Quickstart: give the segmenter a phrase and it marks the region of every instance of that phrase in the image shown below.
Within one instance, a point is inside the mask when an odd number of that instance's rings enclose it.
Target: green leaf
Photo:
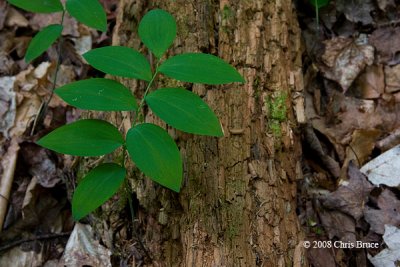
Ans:
[[[133,49],[127,47],[121,46],[109,46],[91,50],[82,56],[88,61],[90,65],[99,70],[108,74],[130,78],[143,79],[141,80],[150,81],[152,77],[152,74],[150,65],[146,58],[140,53]]]
[[[182,179],[182,160],[178,149],[175,143],[165,130],[153,124],[148,123],[144,123],[136,126],[128,131],[127,135],[126,146],[131,158],[142,172],[153,180],[162,185],[179,193]]]
[[[209,54],[197,53],[185,53],[169,58],[159,67],[158,71],[172,78],[182,81],[195,83],[214,84],[222,84],[234,82],[244,82],[243,77],[230,65],[218,57]]]
[[[309,0],[311,4],[315,7],[319,9],[320,8],[327,5],[328,4],[330,0]]]
[[[126,169],[114,163],[106,163],[98,166],[89,172],[78,185],[74,193],[72,200],[72,208],[73,218],[77,221],[90,213],[99,207],[116,193],[121,186],[126,175]]]
[[[39,56],[44,52],[56,41],[59,36],[60,38],[63,28],[63,26],[58,24],[53,24],[55,25],[50,25],[44,28],[38,33],[35,36],[30,43],[26,53],[25,60],[28,63]]]
[[[98,156],[113,152],[114,150],[122,145],[124,141],[122,136],[116,127],[106,121],[93,119],[87,119],[85,120],[80,120],[56,129],[47,135],[40,139],[37,143],[42,146],[60,153],[68,154],[78,156]]]
[[[106,14],[102,6],[98,0],[67,0],[66,4],[66,8],[70,15],[77,19],[80,22],[88,26],[93,28],[104,32],[107,31],[107,19]]]
[[[176,23],[174,17],[169,13],[160,9],[156,9],[149,12],[144,16],[140,22],[138,32],[141,39],[146,46],[154,53],[157,58],[160,58],[171,45],[175,39],[176,33]]]
[[[164,89],[159,89],[145,97],[146,102],[155,114],[170,125],[178,129],[189,133],[213,136],[223,136],[223,134],[219,120],[207,104],[197,95],[182,88],[162,88]]]
[[[101,78],[92,78],[94,79],[83,80],[71,83],[63,86],[55,90],[55,93],[59,96],[66,102],[72,106],[82,109],[105,111],[124,111],[137,109],[137,105],[135,97],[131,94],[130,90],[120,83],[113,80]]]
[[[8,2],[18,7],[27,11],[39,13],[46,13],[59,12],[63,11],[63,7],[60,1],[58,0],[8,0]]]

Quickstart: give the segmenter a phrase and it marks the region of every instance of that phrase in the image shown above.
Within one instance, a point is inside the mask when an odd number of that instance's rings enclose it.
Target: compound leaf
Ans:
[[[117,164],[113,163],[106,163],[98,166],[89,172],[78,185],[74,193],[72,200],[72,208],[73,218],[78,221],[79,220],[100,206],[115,194],[123,182],[126,175],[126,169]]]
[[[82,109],[105,111],[120,111],[135,110],[137,107],[136,98],[131,94],[130,90],[120,83],[113,80],[101,78],[93,78],[74,82],[63,86],[55,90],[55,93],[59,96],[66,102],[72,106]]]
[[[187,82],[210,84],[222,84],[234,82],[244,82],[243,77],[230,65],[218,57],[209,54],[197,53],[184,53],[167,59],[159,68],[158,71],[174,79]]]
[[[66,8],[70,15],[77,19],[80,22],[88,26],[101,31],[105,32],[107,29],[107,19],[106,14],[102,6],[98,0],[67,0],[66,4]]]
[[[98,156],[113,152],[117,148],[121,146],[124,142],[123,137],[116,127],[106,121],[93,119],[86,119],[84,120],[80,120],[56,129],[37,141],[38,144],[44,147],[60,153],[78,156]]]
[[[63,26],[58,24],[53,24],[55,25],[50,25],[44,28],[38,33],[35,36],[31,41],[27,50],[25,57],[25,61],[28,63],[39,56],[44,52],[56,41],[59,36],[60,38],[63,28]]]
[[[82,56],[88,61],[90,65],[99,70],[108,74],[130,78],[143,79],[141,80],[150,81],[152,77],[151,67],[147,60],[142,54],[135,50],[127,47],[121,46],[109,46],[91,50]]]
[[[189,91],[182,88],[163,88],[157,90],[145,97],[146,102],[155,114],[170,125],[178,129],[189,133],[213,136],[223,136],[223,134],[219,120],[207,104],[197,95]]]
[[[160,58],[171,45],[175,39],[176,33],[176,24],[175,20],[171,14],[163,10],[159,9],[155,9],[147,13],[142,19],[139,25],[138,33],[141,39],[146,46],[154,53],[157,58]]]
[[[142,123],[128,130],[126,143],[127,149],[131,158],[142,172],[153,180],[162,185],[179,193],[182,179],[182,160],[178,149],[174,141],[165,130],[158,126],[148,123]]]
[[[8,2],[18,7],[27,11],[39,13],[46,13],[59,12],[63,11],[63,7],[60,1],[58,0],[8,0]]]

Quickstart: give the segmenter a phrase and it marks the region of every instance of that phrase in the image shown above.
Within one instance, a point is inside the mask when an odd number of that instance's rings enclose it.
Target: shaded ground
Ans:
[[[299,197],[298,214],[312,248],[307,249],[309,263],[314,266],[395,266],[395,262],[400,260],[400,190],[400,164],[398,160],[400,139],[400,2],[395,0],[353,1],[336,0],[319,10],[319,23],[316,19],[314,7],[306,1],[297,1],[297,7],[304,40],[303,76],[300,72],[296,78],[303,77],[306,124],[302,130],[304,154],[303,169],[304,178],[299,184]],[[23,59],[28,44],[34,34],[43,26],[61,19],[56,15],[40,15],[28,13],[8,6],[4,0],[0,0],[0,144],[2,182],[1,191],[3,203],[8,207],[0,237],[0,266],[10,266],[10,262],[40,266],[52,266],[76,258],[75,264],[107,266],[110,252],[92,238],[91,229],[81,225],[69,236],[74,227],[70,210],[70,195],[76,183],[76,159],[47,151],[34,143],[37,139],[53,129],[79,117],[79,111],[72,109],[51,93],[57,55],[56,46],[29,65]],[[102,35],[79,24],[67,17],[66,28],[63,33],[60,74],[56,86],[97,74],[85,65],[80,54],[92,48],[110,44],[109,33]],[[142,259],[140,244],[126,244],[132,254],[122,256],[119,263],[125,266],[130,258]],[[75,240],[75,249],[90,244],[97,253],[77,256],[73,246],[66,247],[68,239]],[[110,33],[114,23],[116,1],[101,1],[106,5]],[[372,159],[381,157],[385,151],[392,151],[381,162],[360,168]],[[4,181],[10,177],[11,194],[6,197]],[[362,244],[378,244],[378,247],[356,248],[358,240]],[[101,236],[104,244],[113,243],[109,238]],[[83,237],[84,242],[78,242],[77,232]],[[112,248],[114,254],[118,254],[118,248]]]

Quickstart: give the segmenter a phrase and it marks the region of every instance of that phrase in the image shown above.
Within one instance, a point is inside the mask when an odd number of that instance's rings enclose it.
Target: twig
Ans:
[[[0,199],[0,232],[1,232],[6,214],[12,185],[14,178],[14,174],[18,155],[19,147],[17,140],[14,137],[11,141],[11,144],[3,161],[3,169],[4,171],[0,183],[0,195],[2,196]]]
[[[69,236],[72,233],[70,232],[63,232],[59,233],[55,233],[39,235],[34,237],[17,240],[11,242],[0,247],[0,252],[7,250],[11,248],[27,242],[37,241],[40,240],[51,239],[61,237]]]

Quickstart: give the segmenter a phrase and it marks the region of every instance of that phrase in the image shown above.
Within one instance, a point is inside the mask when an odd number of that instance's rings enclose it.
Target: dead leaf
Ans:
[[[353,131],[351,143],[347,146],[346,151],[346,156],[344,162],[342,166],[342,174],[347,171],[348,166],[351,161],[355,162],[358,167],[365,163],[370,156],[375,146],[376,141],[381,134],[381,131],[376,129],[371,129],[367,130],[361,129],[359,130],[357,129]],[[342,175],[341,177],[345,176]]]
[[[377,51],[377,56],[378,62],[391,65],[395,65],[399,63],[399,61],[396,57],[396,53],[400,51],[400,27],[381,27],[372,32],[369,38],[369,43],[375,47]]]
[[[0,75],[13,75],[18,69],[18,67],[14,60],[9,56],[9,54],[2,51],[0,51]]]
[[[7,16],[9,8],[9,6],[5,0],[0,0],[0,31],[2,30],[4,26],[5,20]]]
[[[388,66],[385,66],[384,73],[385,71],[385,85],[386,83],[385,92],[388,93],[392,93],[400,91],[400,64],[392,67]]]
[[[365,220],[370,224],[371,230],[379,234],[384,234],[384,230],[385,230],[384,226],[387,224],[395,226],[400,226],[400,201],[396,198],[395,194],[390,191],[389,189],[385,189],[378,197],[377,205],[379,209],[375,209],[368,206],[365,207],[364,214]]]
[[[354,41],[350,38],[336,37],[332,39],[324,41],[325,47],[325,51],[322,57],[323,64],[320,64],[319,67],[325,77],[339,83],[344,91],[345,93],[347,90],[359,74],[368,65],[372,65],[374,58],[374,49],[372,46],[365,44],[361,37]]]
[[[394,0],[377,0],[377,3],[379,7],[382,11],[385,11],[388,6],[392,6],[394,7],[397,5],[394,2]]]
[[[15,77],[9,77],[0,77],[0,132],[6,137],[8,137],[8,130],[14,125],[14,121],[16,116],[16,96],[13,88],[14,88]]]
[[[107,267],[111,267],[111,263],[110,259],[111,253],[108,249],[99,244],[99,242],[93,238],[93,231],[91,226],[78,223],[76,223],[73,232],[72,232],[67,244],[63,255],[60,261],[63,265],[70,266],[90,266]]]
[[[356,79],[355,83],[355,87],[357,91],[356,94],[365,99],[374,99],[379,98],[384,91],[385,87],[385,76],[383,70],[383,65],[373,65],[371,66],[367,66],[364,72]]]
[[[319,248],[320,249],[309,248],[307,251],[308,264],[309,262],[310,266],[318,267],[335,267],[337,266],[335,260],[334,250],[330,248],[323,248],[325,249]],[[311,243],[312,245],[314,240],[312,240]]]
[[[59,24],[61,21],[61,12],[57,12],[59,13],[44,14],[40,13],[35,13],[29,21],[29,24],[32,29],[38,31],[50,24]],[[66,35],[74,37],[79,37],[80,35],[78,31],[78,25],[76,20],[71,17],[68,13],[66,13],[64,18],[63,29],[63,35],[66,36]]]
[[[343,12],[348,20],[355,23],[360,22],[365,25],[373,23],[373,19],[370,14],[371,14],[371,12],[375,10],[375,8],[374,3],[370,0],[354,0],[350,1],[346,0],[336,0],[336,9],[341,12]]]
[[[41,253],[38,253],[34,251],[25,251],[20,247],[16,247],[1,255],[0,260],[0,266],[12,266],[16,267],[29,266],[43,266],[43,259]]]
[[[366,178],[358,169],[354,164],[350,163],[348,170],[348,176],[349,180],[345,181],[341,181],[339,188],[335,191],[325,196],[321,196],[320,200],[323,206],[330,209],[336,209],[341,211],[351,216],[356,220],[359,220],[363,215],[364,206],[368,199],[368,196],[373,187],[367,180]]]
[[[325,231],[326,231],[330,240],[331,240],[335,237],[339,238],[341,241],[355,243],[356,239],[355,220],[348,215],[336,210],[331,211],[325,210],[320,210],[318,214]]]
[[[11,7],[9,7],[9,10],[6,18],[5,25],[9,27],[15,27],[13,26],[20,27],[27,27],[29,23],[27,19],[18,11],[15,9]]]
[[[400,145],[398,145],[387,151],[376,158],[370,161],[361,168],[361,172],[367,175],[369,181],[373,184],[379,186],[383,184],[388,186],[395,187],[400,186]]]
[[[49,151],[43,148],[33,144],[29,143],[25,143],[22,147],[21,151],[25,162],[29,168],[28,170],[29,174],[37,178],[39,184],[44,187],[47,188],[53,187],[61,180],[62,174],[61,170],[57,168],[56,164]]]
[[[331,174],[335,177],[339,177],[340,173],[340,167],[337,161],[336,161],[331,157],[323,150],[322,146],[311,125],[310,125],[305,128],[305,134],[304,134],[307,144],[312,151],[317,155],[319,160],[323,163],[324,167],[324,168],[328,169]]]
[[[385,225],[385,230],[383,238],[388,248],[384,249],[378,254],[372,257],[368,254],[368,258],[375,267],[397,267],[400,260],[400,229],[391,225]]]

